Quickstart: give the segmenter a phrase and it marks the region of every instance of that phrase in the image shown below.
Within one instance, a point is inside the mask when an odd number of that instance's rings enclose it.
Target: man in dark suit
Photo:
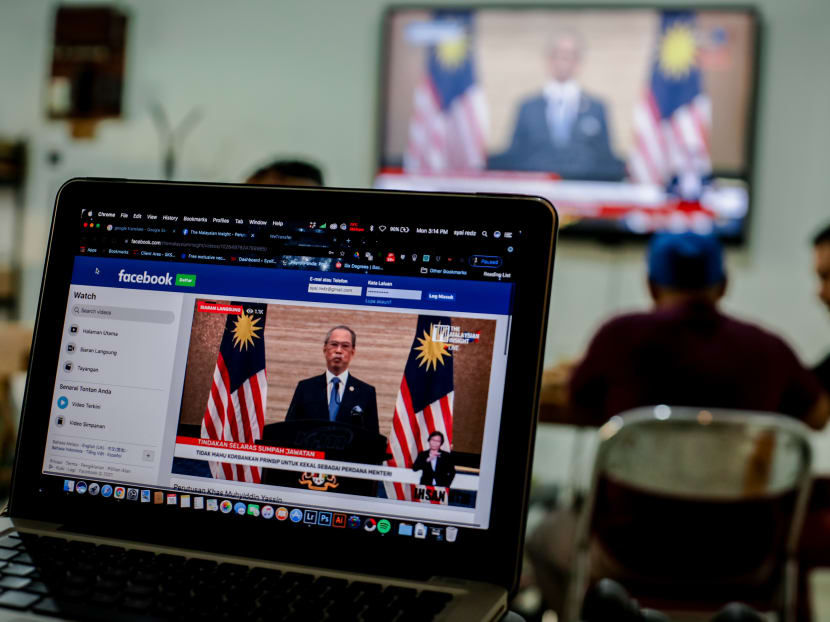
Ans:
[[[348,326],[336,326],[329,331],[325,338],[323,351],[326,361],[327,370],[324,374],[301,380],[297,386],[286,416],[286,421],[311,420],[334,421],[358,426],[375,433],[379,433],[376,396],[375,388],[351,375],[347,369],[355,353],[356,334]]]
[[[420,485],[431,485],[445,487],[449,487],[456,473],[451,453],[439,450],[444,441],[444,434],[439,431],[433,431],[428,438],[429,449],[423,451],[418,454],[412,466],[413,471],[422,471]]]
[[[625,166],[611,151],[608,124],[606,119],[605,106],[601,100],[584,92],[575,78],[582,54],[581,38],[574,33],[561,33],[552,43],[549,56],[551,79],[541,93],[525,100],[521,103],[511,143],[506,151],[490,158],[488,164],[489,169],[553,172],[567,179],[601,180],[618,181],[626,176]]]

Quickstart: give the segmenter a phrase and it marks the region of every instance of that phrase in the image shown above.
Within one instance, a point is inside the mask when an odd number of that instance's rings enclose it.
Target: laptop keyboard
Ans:
[[[450,593],[394,586],[257,567],[118,547],[23,533],[11,532],[0,537],[0,607],[29,611],[46,615],[87,620],[111,620],[117,612],[119,619],[261,619],[311,622],[315,620],[381,622],[429,621],[448,604],[452,597]]]

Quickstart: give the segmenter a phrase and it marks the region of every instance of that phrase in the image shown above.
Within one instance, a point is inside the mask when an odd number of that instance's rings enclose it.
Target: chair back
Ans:
[[[738,582],[760,583],[771,580],[796,547],[809,485],[811,452],[807,427],[797,421],[779,414],[662,406],[635,409],[614,417],[600,429],[600,440],[581,536],[585,545],[594,537],[611,559],[639,580],[664,586],[697,584],[722,585]]]

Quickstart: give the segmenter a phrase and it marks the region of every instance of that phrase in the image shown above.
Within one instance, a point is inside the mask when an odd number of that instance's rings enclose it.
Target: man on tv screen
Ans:
[[[506,151],[490,158],[488,164],[489,169],[550,172],[567,179],[584,179],[618,181],[625,177],[625,166],[611,151],[605,105],[601,100],[585,92],[576,79],[584,47],[582,39],[576,32],[561,32],[553,39],[549,53],[550,80],[540,93],[525,100],[520,104],[517,119],[510,146]]]
[[[331,328],[325,338],[323,351],[327,368],[324,374],[301,380],[297,385],[286,416],[286,421],[306,420],[321,420],[356,425],[374,433],[379,433],[376,394],[375,388],[350,374],[348,368],[355,353],[356,335],[352,329],[342,325]]]

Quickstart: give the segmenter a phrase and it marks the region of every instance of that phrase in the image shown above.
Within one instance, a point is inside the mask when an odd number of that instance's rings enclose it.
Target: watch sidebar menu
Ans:
[[[155,483],[159,476],[159,462],[167,412],[174,355],[179,327],[182,294],[176,293],[72,285],[65,317],[57,377],[53,396],[43,469],[44,473],[149,484]]]

